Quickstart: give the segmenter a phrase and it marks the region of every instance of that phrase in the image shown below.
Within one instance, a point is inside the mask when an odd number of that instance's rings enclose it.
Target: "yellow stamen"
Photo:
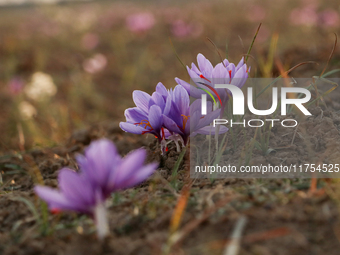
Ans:
[[[147,129],[145,128],[150,127],[152,130],[152,127],[149,121],[145,120],[143,120],[139,123],[135,123],[135,124],[140,126],[145,125],[144,128]]]
[[[190,117],[190,115],[188,116],[181,114],[181,115],[183,118],[183,129],[185,129],[186,125],[187,122],[189,117]]]

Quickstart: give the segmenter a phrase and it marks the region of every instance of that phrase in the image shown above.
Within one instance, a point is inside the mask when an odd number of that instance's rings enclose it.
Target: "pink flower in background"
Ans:
[[[9,81],[8,86],[9,91],[12,95],[16,95],[20,93],[21,93],[22,90],[24,86],[24,83],[22,79],[18,77],[15,77],[13,78]]]
[[[99,43],[99,39],[98,35],[97,35],[93,33],[88,33],[84,35],[81,42],[83,47],[88,50],[91,50],[97,47]]]
[[[266,13],[264,8],[260,6],[256,5],[252,6],[251,6],[249,10],[248,17],[250,21],[257,22],[264,20],[266,16]]]
[[[315,26],[318,21],[318,15],[316,11],[316,6],[314,5],[309,5],[301,9],[297,8],[292,10],[291,14],[290,15],[290,19],[291,23],[296,24],[294,25],[298,25]]]
[[[334,27],[339,25],[340,21],[339,15],[337,11],[331,9],[327,9],[320,13],[320,21],[321,25],[330,27]]]
[[[102,54],[96,54],[91,58],[84,61],[83,66],[84,70],[89,73],[92,74],[96,73],[103,70],[106,67],[107,63],[107,58]]]
[[[155,20],[154,15],[148,12],[143,12],[145,13],[130,14],[132,15],[127,16],[126,20],[126,24],[129,30],[133,32],[143,32],[148,30],[152,28],[155,24]]]
[[[172,23],[171,31],[174,36],[179,38],[190,37],[197,37],[202,34],[203,30],[203,26],[199,23],[187,23],[182,20],[177,20]]]

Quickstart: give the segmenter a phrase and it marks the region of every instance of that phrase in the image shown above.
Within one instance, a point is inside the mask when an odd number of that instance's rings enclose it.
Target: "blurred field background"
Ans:
[[[302,61],[314,60],[319,62],[319,66],[311,65],[303,67],[292,75],[296,77],[308,77],[319,74],[326,63],[334,42],[334,33],[340,34],[340,3],[335,0],[323,1],[319,0],[232,1],[228,0],[198,1],[105,1],[81,3],[47,4],[27,6],[3,6],[0,11],[0,153],[29,149],[42,146],[52,146],[65,141],[73,131],[94,124],[124,120],[123,110],[134,105],[131,96],[133,90],[138,89],[151,93],[159,81],[169,88],[176,85],[174,78],[188,79],[187,72],[177,59],[169,39],[170,38],[179,56],[186,66],[196,61],[197,53],[202,53],[215,64],[221,60],[207,37],[233,62],[238,62],[248,48],[260,22],[262,26],[255,43],[249,63],[252,67],[251,77],[275,77],[279,75],[274,60],[279,58],[286,70]],[[339,50],[337,46],[335,55],[330,64],[330,68],[340,68]]]

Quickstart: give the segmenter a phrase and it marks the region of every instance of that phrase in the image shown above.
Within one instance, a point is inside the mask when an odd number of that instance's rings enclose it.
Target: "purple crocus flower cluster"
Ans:
[[[221,110],[219,109],[212,111],[211,102],[209,102],[210,106],[207,115],[202,116],[201,111],[201,102],[198,100],[191,104],[188,92],[182,86],[178,85],[173,89],[167,90],[161,82],[156,87],[156,91],[151,95],[141,91],[133,91],[133,97],[136,107],[130,108],[125,111],[126,122],[121,122],[120,126],[124,131],[136,134],[153,134],[160,141],[162,154],[167,150],[167,139],[174,141],[177,147],[177,151],[180,151],[179,140],[182,144],[182,146],[186,146],[190,136],[198,133],[205,134],[207,133],[214,134],[215,130],[208,125],[219,115]],[[219,133],[227,132],[227,127],[221,127]]]
[[[243,57],[237,66],[225,59],[214,67],[209,60],[205,58],[201,53],[197,55],[198,68],[193,62],[191,68],[187,67],[190,77],[194,82],[196,87],[178,78],[174,78],[178,84],[174,89],[167,90],[162,83],[158,83],[156,90],[152,95],[137,90],[133,92],[133,97],[136,107],[130,108],[125,111],[126,122],[121,122],[120,126],[124,131],[136,134],[143,134],[150,133],[160,140],[162,155],[166,149],[166,139],[173,140],[176,144],[178,152],[179,150],[179,140],[184,147],[188,143],[189,137],[198,134],[215,134],[216,131],[219,134],[229,131],[226,127],[221,126],[218,130],[209,126],[213,120],[222,115],[230,95],[226,89],[215,89],[215,84],[231,84],[241,88],[246,82],[250,68],[248,68]],[[207,91],[219,100],[221,108],[213,111],[212,103],[208,101],[207,115],[201,115],[201,95],[207,93]],[[190,104],[190,100],[189,95],[197,100]]]
[[[149,177],[156,169],[158,163],[153,163],[146,165],[143,164],[146,157],[146,151],[143,149],[139,149],[132,152],[124,158],[120,157],[114,144],[106,138],[92,142],[85,152],[85,156],[79,154],[76,159],[80,167],[80,171],[76,173],[73,169],[65,168],[61,169],[58,176],[59,182],[59,191],[45,186],[37,185],[34,190],[40,198],[46,201],[51,211],[57,212],[66,210],[84,213],[94,217],[97,227],[97,232],[100,239],[106,236],[109,232],[106,214],[105,200],[114,192],[135,186]]]
[[[191,69],[187,68],[190,76],[197,86],[193,86],[182,80],[176,78],[178,85],[173,89],[167,90],[162,83],[158,83],[156,90],[150,95],[142,91],[137,90],[133,92],[133,100],[136,106],[125,111],[126,122],[120,122],[120,127],[127,132],[138,134],[153,134],[160,141],[162,154],[167,148],[167,142],[175,141],[178,152],[180,148],[179,141],[184,146],[188,145],[189,137],[198,134],[220,134],[229,131],[225,126],[214,128],[209,124],[222,113],[229,96],[227,91],[219,89],[214,89],[215,84],[222,84],[229,83],[242,88],[247,78],[249,70],[244,62],[243,58],[236,67],[226,59],[215,67],[200,53],[197,58],[198,67],[193,63]],[[114,192],[132,187],[148,178],[158,168],[156,163],[144,165],[146,154],[145,150],[139,149],[130,153],[124,158],[120,157],[114,144],[105,138],[91,143],[85,151],[85,156],[79,154],[76,158],[81,170],[77,172],[68,168],[63,168],[59,173],[59,190],[39,185],[35,186],[35,191],[40,198],[46,201],[52,211],[70,210],[91,215],[96,220],[98,238],[103,239],[109,232],[106,214],[105,200]],[[201,88],[206,88],[215,93],[221,104],[221,108],[213,110],[211,100],[207,104],[207,115],[201,115],[201,95],[208,92]],[[197,99],[191,104],[189,95]]]
[[[214,67],[210,61],[202,54],[198,54],[197,58],[198,68],[193,62],[190,69],[187,65],[187,70],[190,77],[196,86],[194,86],[185,81],[175,77],[176,82],[184,87],[193,98],[201,98],[201,95],[207,93],[203,89],[207,90],[215,97],[216,101],[220,100],[221,105],[222,113],[230,96],[226,89],[215,89],[215,84],[231,84],[236,86],[240,88],[244,85],[248,77],[248,74],[250,70],[247,66],[243,57],[237,65],[236,67],[234,63],[230,63],[227,59],[225,59]]]

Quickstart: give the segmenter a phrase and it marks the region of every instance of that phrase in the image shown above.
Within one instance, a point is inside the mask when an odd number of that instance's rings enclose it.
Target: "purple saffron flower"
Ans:
[[[208,101],[208,113],[205,117],[201,115],[201,100],[197,100],[190,105],[189,93],[180,85],[176,86],[174,90],[167,90],[161,82],[156,86],[156,91],[151,95],[141,91],[133,91],[133,97],[136,107],[125,110],[126,122],[121,122],[120,126],[124,131],[137,134],[141,134],[150,133],[155,135],[160,141],[162,154],[166,151],[167,145],[166,139],[173,140],[177,147],[177,151],[180,151],[179,140],[183,146],[187,145],[189,136],[199,133],[204,134],[215,134],[215,130],[208,125],[220,114],[221,109],[212,112],[212,103]],[[221,134],[229,130],[225,127],[221,127],[218,133]]]
[[[212,112],[212,103],[208,101],[208,111],[206,116],[202,116],[201,111],[201,100],[195,100],[190,106],[190,101],[188,92],[181,86],[177,85],[174,90],[169,92],[169,95],[167,99],[163,117],[164,125],[172,134],[169,138],[174,140],[177,146],[178,134],[181,138],[181,142],[185,145],[187,144],[189,136],[193,136],[198,133],[205,134],[215,134],[215,129],[211,126],[209,126],[213,120],[217,118],[220,114],[221,109],[218,109]],[[227,128],[222,126],[219,131],[219,134],[227,132],[228,130]]]
[[[146,157],[146,151],[143,149],[139,149],[130,153],[124,158],[120,157],[113,143],[105,138],[97,141],[92,142],[89,147],[85,150],[85,156],[81,155],[77,156],[77,161],[80,167],[80,173],[68,168],[64,168],[60,171],[58,176],[59,184],[59,191],[51,188],[39,185],[35,186],[35,191],[39,197],[48,203],[50,210],[57,212],[65,210],[74,211],[91,215],[96,221],[98,237],[103,238],[109,233],[106,215],[105,200],[109,197],[112,192],[132,187],[140,183],[149,177],[154,172],[157,167],[157,163],[153,163],[146,165],[143,164]]]
[[[222,104],[222,107],[223,110],[229,97],[228,92],[224,89],[214,89],[216,84],[231,84],[236,86],[240,88],[244,85],[248,77],[249,70],[246,64],[243,57],[237,66],[225,59],[214,67],[209,60],[205,58],[202,54],[198,54],[197,59],[198,67],[192,62],[191,70],[187,65],[187,68],[189,75],[193,81],[198,87],[196,87],[178,78],[175,78],[176,82],[184,87],[192,97],[197,98],[201,98],[201,95],[207,93],[203,89],[208,90],[218,101],[219,99],[215,93],[216,91],[219,96]],[[210,97],[207,98],[210,100]]]
[[[125,111],[126,122],[120,122],[120,127],[125,131],[130,133],[139,134],[145,134],[149,133],[154,135],[158,138],[160,142],[164,141],[169,135],[168,130],[165,130],[163,126],[163,112],[165,108],[166,99],[169,93],[162,83],[158,83],[156,87],[156,91],[151,96],[143,91],[135,90],[133,93],[133,100],[137,107],[130,108]]]

